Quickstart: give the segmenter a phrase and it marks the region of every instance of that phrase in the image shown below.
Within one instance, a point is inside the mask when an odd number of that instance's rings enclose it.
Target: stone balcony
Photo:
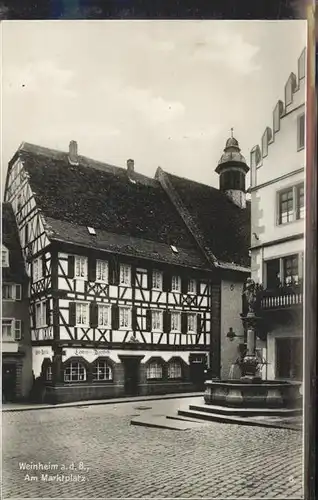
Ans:
[[[288,286],[282,286],[272,289],[265,289],[259,292],[259,308],[261,311],[294,308],[301,308],[303,305],[303,287],[301,283]]]

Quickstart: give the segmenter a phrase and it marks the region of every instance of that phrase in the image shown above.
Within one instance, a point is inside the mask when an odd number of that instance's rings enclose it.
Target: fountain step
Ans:
[[[288,421],[282,417],[275,416],[276,418],[272,416],[270,417],[262,416],[262,418],[258,417],[246,417],[220,414],[218,413],[211,413],[202,411],[190,410],[179,410],[177,415],[189,418],[201,419],[205,421],[224,423],[233,424],[255,426],[263,427],[280,428],[288,428],[286,429],[301,431],[301,423],[299,423],[299,417],[293,417],[295,418]]]
[[[182,431],[199,428],[208,423],[198,419],[182,419],[184,418],[176,419],[170,419],[163,415],[156,415],[149,413],[133,418],[130,422],[131,425],[153,428],[165,429],[172,430]]]
[[[233,407],[214,405],[204,404],[202,405],[190,405],[189,408],[191,410],[202,412],[225,415],[242,416],[285,416],[294,416],[302,414],[302,408],[249,408]]]

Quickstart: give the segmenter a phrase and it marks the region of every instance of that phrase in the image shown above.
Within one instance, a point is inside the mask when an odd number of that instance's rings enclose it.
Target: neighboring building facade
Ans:
[[[263,341],[258,344],[267,363],[263,371],[264,377],[302,380],[302,348],[303,338],[302,329],[304,237],[305,204],[304,199],[305,155],[306,49],[304,49],[298,61],[298,77],[292,72],[286,84],[284,102],[278,101],[273,112],[273,126],[266,128],[262,138],[262,147],[256,146],[251,152],[251,201],[252,205],[251,224],[251,262],[252,278],[257,282],[263,284],[264,288],[260,304],[262,320],[261,326]]]
[[[20,400],[28,398],[32,385],[32,357],[28,303],[28,281],[23,260],[15,218],[10,204],[4,203],[2,207],[2,242],[1,246],[2,294],[2,396],[3,402]]]
[[[208,371],[210,376],[220,377],[222,336],[226,337],[227,324],[222,315],[234,326],[240,313],[242,286],[249,272],[249,241],[250,211],[230,201],[231,194],[168,174],[159,168],[155,180],[136,173],[133,160],[128,160],[126,170],[78,156],[76,142],[71,141],[68,154],[23,143],[9,163],[4,199],[13,206],[30,285],[29,313],[31,322],[32,364],[35,377],[43,381],[47,400],[54,402],[138,394],[164,393],[202,389]],[[229,288],[228,297],[232,294],[231,317],[228,313],[228,304],[222,302],[222,287]],[[234,179],[224,182],[230,188]]]

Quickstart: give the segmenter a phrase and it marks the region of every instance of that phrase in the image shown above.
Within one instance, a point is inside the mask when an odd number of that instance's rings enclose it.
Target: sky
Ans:
[[[259,144],[265,127],[272,125],[272,112],[278,99],[284,99],[284,86],[291,71],[297,72],[297,60],[306,44],[306,21],[299,20],[281,21],[4,21],[1,25],[1,62],[2,70],[1,101],[2,107],[1,166],[3,183],[8,162],[22,141],[67,151],[70,140],[77,140],[79,154],[125,168],[128,157],[135,159],[135,170],[152,177],[159,165],[168,172],[218,187],[218,175],[214,172],[232,127],[248,164],[250,151],[254,145]]]

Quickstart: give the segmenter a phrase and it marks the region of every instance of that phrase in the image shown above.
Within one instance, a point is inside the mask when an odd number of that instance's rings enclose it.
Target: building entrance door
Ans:
[[[286,338],[282,339],[276,339],[276,377],[289,379],[302,380],[302,338]]]
[[[139,389],[139,380],[140,358],[128,357],[123,360],[124,364],[124,386],[125,394],[131,396],[138,395]]]
[[[2,366],[2,402],[14,402],[16,395],[16,365],[13,363],[8,364],[4,363]]]
[[[205,354],[199,355],[190,355],[190,380],[197,390],[204,390],[204,383],[207,377],[207,358]]]

